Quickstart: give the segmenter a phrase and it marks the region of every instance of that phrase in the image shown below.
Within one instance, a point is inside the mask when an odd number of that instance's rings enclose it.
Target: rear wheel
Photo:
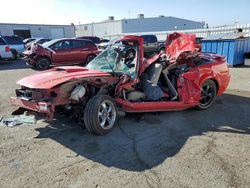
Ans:
[[[82,66],[85,66],[97,56],[93,55],[89,55],[86,59],[84,63],[83,62]]]
[[[209,79],[210,80],[207,80],[202,84],[201,89],[201,98],[198,106],[196,107],[200,110],[205,110],[209,108],[213,103],[216,97],[217,92],[217,88],[215,83],[214,81]]]
[[[50,68],[50,60],[48,58],[44,57],[39,57],[41,58],[38,58],[35,64],[35,67],[40,70],[45,70]]]
[[[18,56],[18,54],[16,50],[11,50],[12,55],[12,59],[15,60],[17,60]]]
[[[104,135],[110,132],[113,128],[117,118],[117,110],[115,102],[110,96],[104,95],[99,95],[90,99],[87,104],[85,108],[84,115],[84,122],[87,129],[90,132],[97,135]]]

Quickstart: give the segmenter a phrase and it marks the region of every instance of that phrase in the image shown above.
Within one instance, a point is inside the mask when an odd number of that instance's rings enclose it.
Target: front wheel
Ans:
[[[88,131],[94,134],[99,135],[104,135],[110,132],[113,128],[117,118],[117,110],[115,102],[110,96],[104,95],[97,95],[89,100],[85,108],[84,113],[84,123]]]
[[[210,80],[207,80],[202,84],[201,89],[201,98],[198,106],[196,107],[200,110],[205,110],[209,108],[213,103],[216,97],[217,92],[217,88],[215,83],[214,81],[209,79]]]
[[[40,57],[39,60],[38,58],[35,64],[35,67],[40,70],[45,70],[50,68],[50,60],[48,58],[44,57]]]

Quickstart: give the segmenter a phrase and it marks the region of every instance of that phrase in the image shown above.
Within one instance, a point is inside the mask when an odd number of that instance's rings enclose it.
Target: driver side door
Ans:
[[[55,53],[52,53],[52,60],[53,64],[66,64],[74,61],[74,54],[71,53],[71,50],[72,44],[71,40],[63,40],[56,43],[51,47],[52,49]]]

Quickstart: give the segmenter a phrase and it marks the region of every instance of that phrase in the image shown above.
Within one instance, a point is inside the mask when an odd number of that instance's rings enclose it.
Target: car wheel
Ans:
[[[110,96],[104,95],[97,95],[89,100],[85,108],[84,113],[84,123],[88,131],[94,134],[99,135],[104,135],[110,132],[113,128],[117,118],[117,110],[115,102]]]
[[[159,54],[162,50],[165,54],[165,47],[161,47],[159,50]]]
[[[15,60],[17,60],[18,56],[18,54],[16,50],[11,50],[12,55],[12,59]]]
[[[45,70],[50,68],[50,60],[49,59],[45,57],[40,57],[42,58],[38,58],[35,64],[35,67],[40,70]]]
[[[209,79],[209,80],[206,81],[202,84],[201,89],[201,98],[198,106],[196,107],[200,110],[205,110],[209,108],[213,103],[216,97],[217,92],[217,88],[215,83],[214,81]]]
[[[86,59],[84,63],[81,65],[85,66],[97,56],[94,55],[89,55]]]

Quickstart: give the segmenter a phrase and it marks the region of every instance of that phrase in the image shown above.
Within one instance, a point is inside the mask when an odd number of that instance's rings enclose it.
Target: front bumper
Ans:
[[[35,64],[35,55],[31,54],[32,55],[27,55],[23,53],[22,56],[24,57],[22,59],[27,63],[25,64],[31,65]]]
[[[33,111],[43,114],[45,114],[48,120],[52,120],[54,116],[55,108],[56,107],[52,104],[47,102],[36,102],[33,100],[29,101],[16,97],[11,97],[10,100],[11,104],[15,106],[16,106]]]

